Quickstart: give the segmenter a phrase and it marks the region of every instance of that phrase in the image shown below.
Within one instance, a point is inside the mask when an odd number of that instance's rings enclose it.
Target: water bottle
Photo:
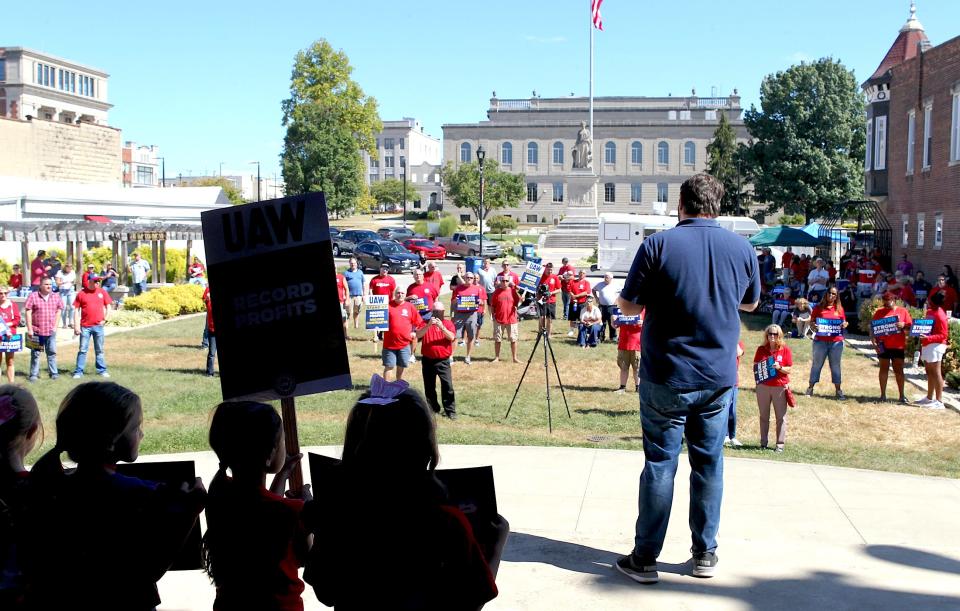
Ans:
[[[919,367],[920,355],[921,354],[919,350],[914,352],[913,359],[913,365],[914,369]]]

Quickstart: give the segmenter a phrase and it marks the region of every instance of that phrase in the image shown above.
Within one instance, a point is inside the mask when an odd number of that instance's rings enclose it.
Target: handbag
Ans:
[[[789,407],[793,408],[797,407],[797,401],[795,396],[791,389],[790,389],[788,385],[785,389],[786,402]]]

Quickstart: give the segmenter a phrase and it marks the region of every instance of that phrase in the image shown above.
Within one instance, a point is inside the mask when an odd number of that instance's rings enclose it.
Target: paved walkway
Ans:
[[[689,468],[682,459],[671,522],[661,560],[661,583],[651,586],[638,585],[612,570],[610,564],[632,547],[638,480],[644,458],[641,452],[574,448],[474,446],[442,446],[442,468],[493,464],[500,511],[511,522],[512,530],[498,579],[501,595],[484,609],[505,610],[765,609],[853,610],[960,609],[960,480],[736,458],[726,458],[726,484],[720,538],[718,575],[710,580],[690,577],[687,517]],[[206,577],[198,572],[169,573],[160,583],[163,610],[210,610],[214,592]],[[205,482],[209,482],[217,466],[212,452],[150,457],[143,460],[194,459]],[[307,609],[324,609],[308,589],[304,596]],[[308,450],[338,457],[339,447],[321,447]],[[379,558],[379,570],[389,570],[389,559]]]

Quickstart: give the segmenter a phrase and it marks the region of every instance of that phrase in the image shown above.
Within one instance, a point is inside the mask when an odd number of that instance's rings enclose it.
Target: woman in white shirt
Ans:
[[[73,328],[74,322],[74,310],[73,303],[76,296],[76,274],[71,263],[67,263],[59,270],[55,276],[55,280],[59,290],[59,294],[64,306],[61,312],[61,324],[63,328]]]
[[[598,336],[601,328],[602,315],[600,310],[597,306],[593,296],[588,296],[586,302],[580,311],[580,325],[578,339],[578,345],[585,349],[588,345],[591,347],[597,347],[598,343]]]

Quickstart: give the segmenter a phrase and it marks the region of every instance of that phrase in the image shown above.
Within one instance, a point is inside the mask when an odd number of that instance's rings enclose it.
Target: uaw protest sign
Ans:
[[[324,194],[314,193],[206,211],[201,214],[213,317],[215,325],[223,398],[264,400],[281,399],[352,387],[338,295]]]

